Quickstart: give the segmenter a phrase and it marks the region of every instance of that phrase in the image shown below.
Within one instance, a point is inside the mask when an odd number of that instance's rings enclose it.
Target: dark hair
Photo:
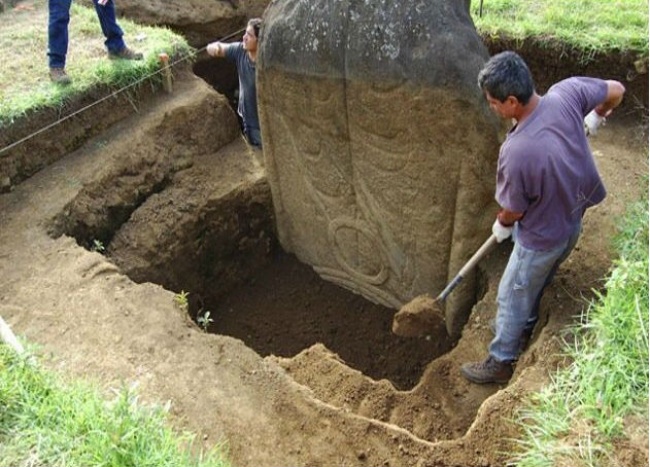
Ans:
[[[510,51],[504,51],[490,58],[478,75],[478,84],[481,89],[488,92],[494,98],[503,103],[510,96],[514,96],[521,104],[526,105],[535,91],[533,78],[529,69],[525,62],[517,53]]]
[[[262,23],[262,19],[260,18],[254,18],[249,20],[247,26],[253,28],[255,35],[256,38],[259,38],[259,33]]]

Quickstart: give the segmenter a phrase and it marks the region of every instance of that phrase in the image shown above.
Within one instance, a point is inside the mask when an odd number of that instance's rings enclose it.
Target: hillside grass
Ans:
[[[564,351],[573,363],[569,366],[558,371],[551,384],[538,393],[532,394],[519,419],[525,435],[519,442],[522,449],[514,460],[517,467],[550,467],[564,465],[575,467],[591,467],[623,465],[617,457],[620,453],[618,447],[627,443],[633,434],[641,434],[647,450],[648,436],[649,346],[648,300],[649,241],[648,232],[648,194],[647,189],[643,198],[631,206],[623,219],[615,243],[618,256],[606,281],[605,289],[590,306],[587,313],[573,331],[573,344]]]
[[[52,466],[67,467],[137,466],[142,467],[230,467],[224,456],[225,449],[219,446],[206,453],[197,449],[194,435],[187,432],[177,432],[171,429],[167,417],[169,407],[141,404],[134,389],[124,387],[114,390],[112,397],[106,397],[96,386],[84,381],[67,382],[59,375],[38,367],[26,354],[19,355],[4,343],[0,347],[0,467]]]
[[[648,58],[648,0],[483,0],[482,15],[479,16],[481,0],[472,0],[471,11],[476,27],[480,33],[489,37],[505,36],[515,39],[535,38],[542,46],[546,42],[559,42],[583,51],[586,61],[595,53],[630,51],[641,57]]]
[[[34,0],[20,3],[16,7],[0,15],[0,47],[3,51],[3,68],[0,74],[0,127],[13,124],[17,119],[43,107],[59,107],[71,97],[103,85],[115,90],[147,79],[160,85],[158,54],[163,52],[172,57],[193,57],[193,50],[182,37],[167,29],[143,26],[124,19],[119,20],[129,46],[144,53],[146,59],[140,62],[114,61],[107,60],[100,27],[94,10],[72,3],[67,70],[73,81],[72,86],[56,86],[49,82],[47,63],[47,0]],[[541,43],[552,40],[563,42],[584,51],[585,60],[596,52],[627,50],[648,59],[648,1],[641,0],[483,0],[482,16],[479,15],[480,0],[473,0],[471,7],[472,16],[479,32],[488,36],[506,36],[517,39],[534,37]]]

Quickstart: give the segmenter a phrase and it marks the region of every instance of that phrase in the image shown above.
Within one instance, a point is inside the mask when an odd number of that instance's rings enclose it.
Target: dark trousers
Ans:
[[[68,27],[70,19],[70,9],[72,0],[49,0],[48,45],[48,50],[49,66],[52,68],[61,68],[65,67],[68,44]],[[106,39],[104,43],[107,49],[111,52],[118,52],[124,48],[125,44],[123,40],[123,32],[116,21],[115,7],[113,1],[111,0],[104,6],[99,5],[96,0],[93,1],[102,31]]]

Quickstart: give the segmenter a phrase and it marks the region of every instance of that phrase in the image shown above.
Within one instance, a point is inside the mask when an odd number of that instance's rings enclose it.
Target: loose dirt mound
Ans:
[[[502,245],[481,263],[481,297],[459,342],[453,343],[436,334],[404,342],[390,335],[391,312],[318,282],[310,270],[276,249],[271,225],[260,220],[271,216],[260,156],[226,130],[218,145],[209,131],[197,131],[207,102],[219,109],[228,109],[226,102],[195,77],[179,79],[174,96],[159,95],[133,115],[0,197],[0,313],[18,334],[37,344],[43,360],[65,373],[90,377],[107,386],[137,382],[145,399],[160,402],[170,400],[175,424],[197,432],[207,447],[225,439],[236,466],[321,465],[499,466],[505,464],[516,429],[509,421],[527,392],[541,387],[562,358],[557,355],[568,324],[579,314],[611,264],[610,238],[626,203],[637,198],[641,176],[647,172],[647,154],[639,123],[612,120],[591,143],[610,193],[604,204],[587,214],[584,237],[548,291],[542,305],[542,319],[508,386],[470,384],[458,374],[464,361],[483,358],[491,336],[488,323],[494,312],[495,288],[508,255],[508,245]],[[203,332],[175,302],[179,286],[202,297],[192,305],[192,318],[200,310],[213,312],[212,334]],[[127,181],[128,168],[159,174],[141,198]],[[92,226],[112,225],[106,230],[72,228],[93,212],[99,216]],[[322,314],[335,324],[328,332],[345,336],[330,340],[320,331]],[[94,245],[97,238],[109,249],[109,258],[81,247]],[[215,232],[228,232],[231,225],[237,240],[210,236]],[[211,263],[200,262],[219,251],[233,252]],[[130,252],[120,258],[117,237]],[[295,340],[308,334],[315,336],[291,347]],[[207,264],[238,265],[203,270]],[[148,282],[154,276],[169,289]],[[138,284],[123,273],[128,270],[137,278]],[[160,134],[176,135],[161,143]],[[96,206],[116,206],[103,212]],[[128,215],[117,208],[129,205]],[[308,310],[321,310],[309,317]],[[105,224],[107,218],[120,220]]]

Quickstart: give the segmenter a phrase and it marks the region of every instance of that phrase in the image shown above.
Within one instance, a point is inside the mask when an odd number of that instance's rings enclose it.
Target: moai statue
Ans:
[[[280,245],[314,268],[322,278],[339,284],[375,302],[395,309],[422,293],[438,294],[489,234],[497,207],[494,201],[495,170],[502,127],[488,109],[477,83],[477,74],[489,56],[470,18],[467,0],[272,0],[265,13],[257,65],[258,95],[265,163],[273,196]],[[449,334],[458,336],[476,300],[476,280],[472,275],[445,301],[446,324]]]

